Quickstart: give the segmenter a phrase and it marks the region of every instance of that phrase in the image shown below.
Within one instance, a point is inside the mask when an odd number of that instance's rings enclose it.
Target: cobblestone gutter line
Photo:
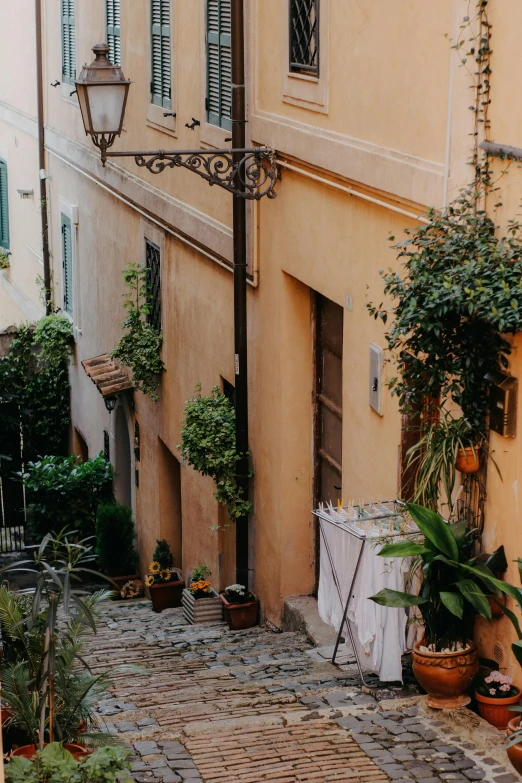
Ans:
[[[103,610],[104,621],[87,657],[94,671],[121,663],[141,663],[146,669],[142,675],[121,674],[115,677],[113,688],[99,703],[98,713],[106,731],[120,736],[135,752],[132,776],[137,783],[307,783],[347,781],[351,783],[468,783],[483,780],[487,783],[516,783],[521,779],[503,764],[503,750],[487,752],[462,732],[461,736],[434,711],[423,710],[411,685],[381,686],[374,697],[362,692],[357,675],[318,661],[307,640],[299,633],[273,633],[262,627],[232,634],[224,625],[187,626],[180,610],[170,610],[155,616],[148,602],[113,603]],[[500,748],[500,735],[494,740]]]

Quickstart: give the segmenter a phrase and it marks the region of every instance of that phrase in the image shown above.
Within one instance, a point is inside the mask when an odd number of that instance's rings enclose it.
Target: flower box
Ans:
[[[184,589],[182,596],[183,613],[186,620],[191,624],[210,622],[221,621],[223,617],[223,604],[219,595],[214,592],[212,597],[204,598],[195,598],[190,589]]]
[[[245,603],[229,603],[224,595],[220,595],[223,604],[225,620],[231,630],[240,630],[249,628],[255,626],[258,621],[259,601],[256,600]]]

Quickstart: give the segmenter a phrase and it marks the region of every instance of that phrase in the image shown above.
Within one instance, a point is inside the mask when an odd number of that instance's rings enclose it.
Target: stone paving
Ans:
[[[114,675],[112,690],[99,702],[98,715],[103,730],[119,736],[135,752],[132,775],[136,783],[263,783],[327,783],[334,780],[367,783],[466,783],[483,780],[492,783],[515,783],[520,780],[506,764],[499,731],[491,739],[495,749],[489,752],[462,731],[456,736],[454,727],[437,712],[427,709],[408,677],[403,685],[381,685],[375,676],[370,677],[374,695],[364,692],[355,671],[343,671],[319,659],[304,636],[297,633],[276,633],[264,627],[232,633],[223,623],[187,626],[179,609],[155,615],[147,601],[114,602],[103,609],[98,635],[92,641],[87,659],[94,672],[120,664],[137,664],[144,668],[139,673],[121,672]]]

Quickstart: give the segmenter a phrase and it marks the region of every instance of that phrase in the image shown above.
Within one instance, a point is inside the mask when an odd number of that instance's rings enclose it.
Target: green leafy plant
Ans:
[[[164,539],[156,541],[156,547],[153,554],[153,561],[157,562],[162,569],[173,569],[175,561],[169,543]]]
[[[211,575],[211,570],[207,566],[203,564],[194,568],[192,574],[192,581],[197,582],[205,579]]]
[[[72,352],[73,328],[71,321],[67,318],[56,314],[52,314],[42,318],[37,324],[35,329],[34,336],[35,343],[40,346],[43,358],[52,368],[59,369],[69,358]]]
[[[463,648],[472,637],[473,626],[476,612],[489,621],[493,617],[487,595],[501,596],[504,592],[520,601],[521,591],[495,577],[495,571],[503,557],[502,547],[485,560],[468,555],[466,526],[462,521],[452,525],[445,523],[437,513],[422,506],[409,503],[408,508],[421,533],[418,541],[402,541],[385,545],[378,554],[382,557],[417,557],[417,566],[422,569],[423,581],[418,595],[410,593],[384,589],[370,599],[383,606],[399,608],[418,606],[425,626],[425,646],[432,646],[434,652],[448,648],[454,650],[460,644]]]
[[[77,761],[73,758],[72,754],[63,747],[61,743],[56,742],[48,744],[43,750],[38,751],[34,759],[28,759],[21,757],[12,757],[5,770],[6,783],[132,783],[132,778],[127,774],[132,764],[128,761],[129,751],[123,747],[117,746],[101,747],[84,759]]]
[[[112,576],[118,576],[131,575],[135,573],[138,565],[139,558],[135,543],[135,527],[131,508],[115,502],[101,503],[98,507],[96,515],[96,554],[99,567],[103,572]]]
[[[0,270],[4,270],[10,268],[10,259],[9,261],[10,252],[0,247]]]
[[[186,403],[184,419],[181,432],[182,438],[181,450],[188,463],[203,475],[208,475],[214,480],[216,487],[215,498],[226,507],[232,521],[250,514],[253,509],[252,503],[243,496],[241,488],[236,483],[236,466],[241,457],[236,451],[235,424],[235,410],[228,397],[219,391],[219,387],[213,387],[211,395],[205,397],[201,396],[201,385],[198,383],[194,396]]]
[[[124,279],[127,290],[125,297],[124,307],[128,313],[123,325],[128,331],[121,339],[111,355],[132,369],[134,383],[136,388],[149,396],[153,401],[157,401],[158,397],[155,392],[159,384],[159,376],[164,368],[160,355],[162,336],[146,319],[150,312],[149,300],[150,296],[150,287],[147,281],[148,267],[132,263],[124,271]]]
[[[67,457],[49,456],[35,462],[29,462],[23,475],[28,501],[28,521],[32,533],[40,538],[53,530],[73,524],[78,528],[82,536],[88,536],[94,533],[98,504],[112,500],[112,466],[101,454],[82,463],[74,456]]]

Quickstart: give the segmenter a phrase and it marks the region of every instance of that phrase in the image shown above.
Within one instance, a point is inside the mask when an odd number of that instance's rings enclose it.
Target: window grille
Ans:
[[[8,193],[7,163],[3,160],[0,159],[0,246],[7,250],[10,246],[9,227],[9,216]]]
[[[207,0],[207,95],[206,104],[208,123],[231,131],[232,127],[231,119],[232,101],[232,61],[231,38],[231,0]]]
[[[290,71],[295,72],[303,72],[313,75],[319,76],[319,0],[290,0]]]
[[[106,0],[106,11],[107,43],[109,47],[109,60],[115,65],[121,65],[121,39],[120,35],[121,27],[121,21],[120,0]]]
[[[62,0],[61,6],[62,10],[62,81],[69,84],[73,83],[76,77],[76,44],[75,21],[75,0]]]
[[[62,214],[61,216],[62,248],[63,284],[63,308],[66,313],[72,317],[73,313],[73,281],[72,258],[72,241],[71,222],[69,218]]]
[[[103,434],[104,442],[104,447],[103,451],[104,455],[104,459],[108,462],[110,462],[110,441],[109,434],[108,432],[104,430]]]
[[[158,246],[146,239],[146,259],[147,277],[148,299],[149,312],[146,320],[157,330],[161,332],[161,287],[160,264],[160,250]]]
[[[151,0],[151,99],[152,103],[167,109],[172,109],[171,94],[171,50],[170,27],[170,0]]]

